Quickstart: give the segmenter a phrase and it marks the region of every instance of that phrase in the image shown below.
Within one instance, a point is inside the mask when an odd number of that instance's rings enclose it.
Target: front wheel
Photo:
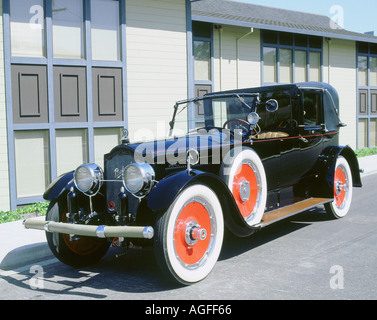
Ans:
[[[349,165],[347,161],[343,156],[339,156],[337,160],[335,169],[334,178],[334,201],[330,203],[325,204],[325,208],[328,216],[331,218],[339,219],[345,217],[349,211],[351,205],[353,190],[353,183],[351,170]]]
[[[157,261],[163,272],[171,279],[186,286],[202,280],[211,272],[219,257],[222,245],[224,233],[224,223],[222,209],[219,201],[215,193],[209,187],[199,184],[195,184],[182,191],[166,212],[158,217],[155,226],[155,243],[154,247]]]
[[[71,241],[70,235],[66,234],[45,232],[48,244],[52,252],[61,262],[74,267],[82,267],[96,262],[104,256],[110,246],[106,239],[102,239],[90,237],[81,237],[75,241]],[[61,196],[59,199],[51,202],[46,215],[46,221],[67,222],[66,215],[68,211],[66,196]]]

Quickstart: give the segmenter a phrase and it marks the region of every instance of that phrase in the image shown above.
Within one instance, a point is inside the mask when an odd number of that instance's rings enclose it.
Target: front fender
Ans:
[[[43,199],[50,201],[54,199],[57,199],[63,192],[68,191],[73,187],[74,187],[73,177],[74,171],[72,171],[61,175],[54,180],[47,188],[43,195]]]
[[[239,237],[245,237],[250,235],[255,232],[255,229],[249,226],[244,220],[230,191],[224,182],[217,175],[196,170],[191,170],[189,174],[188,171],[183,171],[169,176],[160,181],[152,190],[148,198],[147,203],[148,207],[155,213],[162,213],[168,210],[169,206],[173,203],[179,194],[187,187],[193,184],[199,183],[207,186],[215,192],[220,202],[223,212],[225,224],[229,231]]]

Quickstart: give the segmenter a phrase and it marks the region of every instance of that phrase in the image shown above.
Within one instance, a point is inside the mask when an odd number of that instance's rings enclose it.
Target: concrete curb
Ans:
[[[5,270],[16,269],[48,258],[52,258],[53,255],[47,243],[38,243],[36,244],[28,245],[17,248],[9,252],[3,259],[0,263],[0,269]]]
[[[37,230],[27,230],[23,228],[22,220],[18,221],[2,224],[0,224],[0,269],[6,270],[19,268],[37,261],[53,257],[53,255],[47,243],[45,232]],[[35,219],[45,220],[45,217],[39,217]]]
[[[364,176],[372,174],[377,173],[377,155],[374,155],[365,157],[361,158],[358,158],[359,164],[360,169],[363,169],[364,171],[362,174],[362,176]]]

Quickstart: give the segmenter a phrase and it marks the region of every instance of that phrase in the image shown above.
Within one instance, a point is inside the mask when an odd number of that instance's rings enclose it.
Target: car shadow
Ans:
[[[74,297],[84,299],[105,299],[109,297],[109,290],[113,298],[114,292],[135,294],[135,299],[144,299],[143,293],[161,293],[158,297],[164,299],[165,295],[169,299],[174,296],[175,290],[195,290],[188,287],[180,286],[167,280],[161,272],[157,264],[152,247],[146,247],[141,250],[133,249],[127,250],[126,254],[119,248],[110,248],[104,258],[94,265],[79,269],[67,266],[59,262],[43,266],[43,288],[39,288],[35,298],[45,294],[53,298],[56,294],[60,299],[65,296],[68,300]],[[276,223],[246,238],[239,238],[226,231],[222,250],[219,261],[229,260],[253,249],[302,229],[314,223],[327,220],[324,214],[324,210],[317,208]],[[13,275],[0,277],[9,283],[24,289],[31,289],[31,280],[37,276],[29,270]]]
[[[222,251],[219,260],[227,260],[253,249],[297,231],[317,222],[327,221],[330,219],[326,216],[324,208],[313,208],[313,209],[306,211],[275,223],[260,230],[248,237],[242,238],[237,237],[229,232],[225,233],[224,241]]]

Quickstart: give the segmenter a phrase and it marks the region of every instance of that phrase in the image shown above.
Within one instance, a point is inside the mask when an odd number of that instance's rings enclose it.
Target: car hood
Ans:
[[[210,132],[189,134],[185,136],[177,137],[172,137],[151,141],[122,144],[114,148],[106,157],[107,158],[112,157],[110,156],[126,150],[131,151],[134,156],[135,161],[140,163],[144,162],[158,164],[185,164],[188,150],[193,149],[197,150],[199,154],[204,153],[208,156],[208,150],[212,150],[211,153],[224,147],[229,147],[235,143],[233,135],[227,130],[219,131],[211,130]]]

